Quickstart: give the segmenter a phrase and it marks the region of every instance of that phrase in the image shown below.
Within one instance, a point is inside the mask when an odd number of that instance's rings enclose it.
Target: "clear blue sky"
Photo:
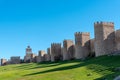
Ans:
[[[61,42],[61,44],[64,39],[73,39],[74,41],[74,33],[78,31],[85,32],[90,32],[91,34],[91,38],[95,37],[94,36],[94,32],[93,23],[97,21],[113,21],[115,24],[115,29],[119,29],[120,27],[120,0],[0,0],[0,58],[5,58],[9,59],[12,56],[19,56],[23,57],[25,54],[25,49],[27,45],[30,45],[33,49],[33,53],[34,51],[37,55],[38,50],[45,50],[49,47],[52,42]]]

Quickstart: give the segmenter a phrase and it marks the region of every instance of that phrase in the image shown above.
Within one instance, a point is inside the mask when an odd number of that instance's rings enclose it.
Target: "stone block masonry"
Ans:
[[[116,48],[115,50],[120,53],[120,29],[115,32],[115,36]]]
[[[20,64],[21,63],[20,56],[15,56],[11,57],[10,61],[12,65],[13,64]]]
[[[78,59],[84,59],[89,56],[90,50],[90,33],[86,32],[76,32],[75,35],[75,58]]]
[[[36,59],[37,63],[45,61],[44,55],[47,53],[43,50],[41,50],[38,52],[37,61]]]
[[[46,61],[51,61],[51,49],[49,48],[47,48],[47,52]]]
[[[95,49],[94,45],[95,41],[94,39],[90,39],[90,52],[89,57],[94,57],[95,55]]]
[[[74,59],[75,54],[74,51],[74,42],[71,40],[64,40],[63,43],[63,60],[69,60]]]
[[[96,22],[95,24],[94,22],[95,36],[95,50],[96,56],[106,55],[111,53],[114,52],[115,46],[115,36],[114,27],[114,23],[112,22]]]
[[[61,60],[62,58],[61,45],[61,43],[52,43],[51,46],[51,60],[52,62]]]
[[[52,43],[50,48],[47,49],[47,54],[46,52],[42,50],[37,53],[39,53],[38,56],[32,53],[32,50],[29,45],[26,49],[26,54],[24,60],[24,62],[37,62],[50,61],[54,62],[55,61],[63,60],[80,59],[84,59],[90,56],[91,57],[96,57],[104,55],[109,55],[113,54],[116,55],[116,53],[120,55],[120,29],[116,31],[114,29],[114,23],[112,22],[95,22],[94,25],[94,39],[90,39],[90,33],[88,32],[77,32],[74,34],[75,38],[75,43],[74,45],[74,41],[68,39],[63,41],[63,46],[62,48],[61,43]],[[12,61],[13,63],[19,63],[19,59],[18,59],[14,57],[10,59],[12,60],[8,61],[5,59],[1,59],[1,63],[2,65],[11,64],[11,62]]]

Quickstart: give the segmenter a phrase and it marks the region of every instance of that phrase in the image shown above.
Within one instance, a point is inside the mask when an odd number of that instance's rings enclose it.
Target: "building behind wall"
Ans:
[[[59,43],[52,43],[51,46],[51,60],[52,62],[60,60],[62,60],[61,48],[61,44]]]
[[[75,54],[74,56],[75,52],[74,54],[74,44],[72,40],[64,40],[63,43],[63,55],[62,53],[63,57],[63,60],[67,60],[74,59]]]
[[[29,45],[26,49],[26,54],[24,58],[24,62],[31,63],[29,62],[34,62],[35,60],[36,55],[32,53],[32,50]]]
[[[115,36],[114,27],[114,23],[112,22],[96,22],[95,24],[94,22],[95,36],[95,50],[96,56],[106,55],[112,53],[115,49]]]
[[[31,60],[29,61],[33,62],[36,62],[36,56],[38,56],[34,53],[32,53],[31,56]]]
[[[43,56],[47,53],[43,50],[41,50],[38,52],[37,61],[38,63],[41,62],[45,61],[45,56]]]
[[[75,58],[78,59],[83,59],[89,56],[90,50],[90,33],[86,32],[76,32],[75,35]]]
[[[51,54],[51,49],[49,48],[47,48],[47,54],[45,51],[41,51],[40,53],[41,55],[40,59],[41,57],[41,62],[44,61],[51,61],[51,57],[50,52]]]

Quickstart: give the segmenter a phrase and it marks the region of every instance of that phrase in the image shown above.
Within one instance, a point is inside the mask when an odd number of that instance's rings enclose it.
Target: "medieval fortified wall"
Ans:
[[[74,34],[75,38],[75,44],[74,41],[68,39],[63,41],[63,46],[62,48],[61,43],[52,43],[50,48],[47,49],[47,52],[43,51],[45,50],[40,50],[38,53],[38,55],[34,55],[36,54],[32,53],[32,50],[29,45],[26,49],[26,54],[23,61],[26,62],[38,62],[36,63],[47,61],[53,61],[51,62],[62,60],[80,59],[84,59],[88,57],[94,56],[98,57],[98,56],[114,54],[120,54],[120,30],[114,30],[114,23],[112,22],[95,22],[94,25],[94,33],[95,38],[94,39],[90,39],[90,33],[88,32],[77,32]],[[8,61],[5,59],[1,59],[1,65],[12,64],[17,64],[21,63],[20,57],[18,56],[19,57],[15,56],[17,57],[10,57],[12,58]]]

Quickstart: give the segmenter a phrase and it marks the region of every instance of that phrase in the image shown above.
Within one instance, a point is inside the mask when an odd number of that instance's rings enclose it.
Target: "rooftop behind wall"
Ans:
[[[45,52],[44,50],[40,50],[39,52],[39,56],[44,56]]]

